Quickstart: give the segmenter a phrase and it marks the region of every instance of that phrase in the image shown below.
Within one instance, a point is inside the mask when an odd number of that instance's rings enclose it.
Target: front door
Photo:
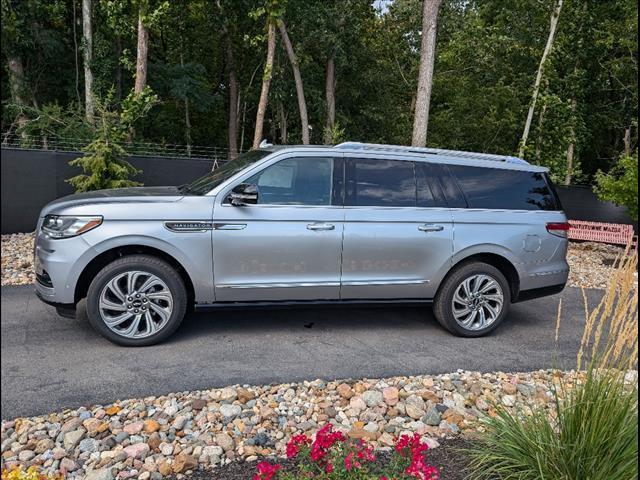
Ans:
[[[278,159],[250,177],[236,182],[258,185],[258,200],[256,205],[233,206],[226,198],[217,199],[214,214],[213,251],[215,295],[217,302],[311,300],[334,300],[339,298],[340,286],[340,266],[344,210],[333,197],[339,198],[336,189],[341,189],[342,179],[341,160],[330,157],[307,156]]]
[[[346,168],[345,221],[341,298],[346,299],[431,299],[435,293],[437,276],[448,267],[452,253],[453,229],[451,213],[446,205],[439,184],[427,163],[378,157],[374,158],[345,158]]]

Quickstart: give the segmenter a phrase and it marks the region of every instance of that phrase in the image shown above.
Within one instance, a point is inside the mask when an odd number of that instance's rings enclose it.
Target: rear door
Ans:
[[[427,163],[396,159],[380,155],[361,157],[345,155],[345,218],[342,263],[341,299],[425,299],[432,298],[436,290],[435,279],[449,263],[452,252],[452,218],[436,178]]]

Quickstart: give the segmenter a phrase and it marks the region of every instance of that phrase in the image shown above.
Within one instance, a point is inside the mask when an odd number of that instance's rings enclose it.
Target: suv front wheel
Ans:
[[[131,255],[114,261],[103,268],[92,281],[87,294],[87,310],[89,321],[99,333],[114,343],[125,346],[143,346],[156,344],[168,338],[179,326],[186,312],[187,300],[187,293],[181,277],[171,265],[156,257],[145,255]]]
[[[469,262],[456,267],[447,277],[436,295],[434,302],[434,313],[439,323],[453,334],[464,337],[479,337],[487,334],[495,329],[502,321],[506,315],[511,301],[510,288],[505,276],[496,268],[491,265],[480,262]]]

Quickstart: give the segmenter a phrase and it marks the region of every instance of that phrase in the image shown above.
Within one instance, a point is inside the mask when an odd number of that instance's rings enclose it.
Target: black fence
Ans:
[[[73,189],[65,180],[79,173],[80,169],[69,166],[67,162],[83,154],[76,152],[64,152],[2,148],[1,153],[1,198],[2,234],[34,231],[40,209],[49,202],[59,197],[73,193]],[[142,156],[132,156],[128,160],[143,172],[137,180],[148,186],[179,185],[190,181],[210,171],[214,165],[214,161],[203,159]],[[637,222],[633,222],[624,209],[608,202],[601,202],[589,187],[558,187],[558,192],[569,219],[616,223],[633,224],[637,233]]]
[[[0,157],[1,169],[1,199],[2,233],[30,232],[34,230],[38,215],[43,206],[54,199],[74,193],[74,189],[65,180],[82,172],[80,168],[70,166],[68,162],[83,154],[76,152],[64,152],[2,148]],[[143,183],[147,186],[178,185],[188,182],[210,171],[214,164],[214,160],[184,158],[133,156],[128,158],[131,164],[142,170],[142,174],[134,179]]]

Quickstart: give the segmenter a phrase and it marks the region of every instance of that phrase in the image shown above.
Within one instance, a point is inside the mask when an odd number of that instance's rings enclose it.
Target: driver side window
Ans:
[[[333,162],[332,158],[312,157],[304,157],[302,158],[289,158],[276,163],[266,168],[243,182],[258,185],[258,204],[275,205],[330,205],[332,196]]]

